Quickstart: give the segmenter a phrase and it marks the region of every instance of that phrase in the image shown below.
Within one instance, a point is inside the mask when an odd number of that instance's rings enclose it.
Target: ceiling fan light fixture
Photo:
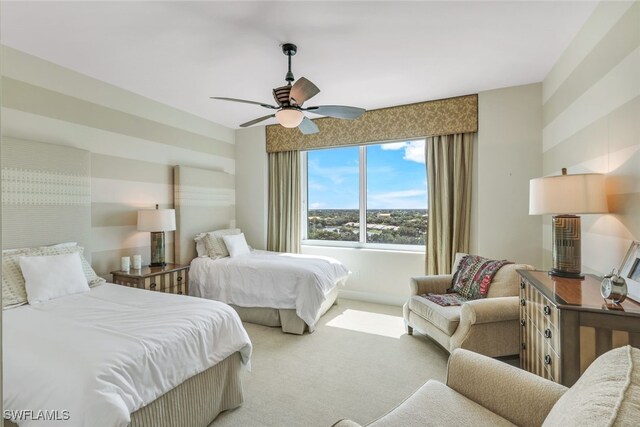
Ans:
[[[294,128],[298,127],[304,118],[304,114],[300,110],[292,108],[284,108],[275,113],[277,121],[284,127],[289,128]]]

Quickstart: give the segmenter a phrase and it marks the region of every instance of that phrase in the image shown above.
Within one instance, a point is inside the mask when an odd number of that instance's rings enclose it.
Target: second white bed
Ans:
[[[335,291],[338,284],[345,281],[350,272],[341,262],[329,257],[325,257],[262,251],[255,250],[249,254],[233,258],[228,257],[217,259],[197,257],[191,262],[189,290],[191,295],[220,301],[244,308],[257,307],[277,309],[293,309],[298,317],[313,331],[320,311],[328,297],[335,296]]]
[[[87,292],[3,311],[4,377],[4,410],[69,410],[70,420],[50,421],[46,425],[77,426],[126,426],[131,420],[130,414],[143,407],[190,378],[217,364],[238,351],[244,363],[250,363],[251,343],[236,313],[224,304],[187,297],[135,289],[112,284],[102,284]],[[20,425],[28,426],[45,425],[35,420],[24,420]]]

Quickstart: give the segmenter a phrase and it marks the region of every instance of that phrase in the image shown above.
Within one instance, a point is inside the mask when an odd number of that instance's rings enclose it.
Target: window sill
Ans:
[[[371,250],[393,252],[418,253],[425,254],[425,247],[423,246],[388,244],[378,244],[354,242],[336,241],[308,240],[303,240],[300,244],[304,247],[316,247],[337,248],[346,249]]]

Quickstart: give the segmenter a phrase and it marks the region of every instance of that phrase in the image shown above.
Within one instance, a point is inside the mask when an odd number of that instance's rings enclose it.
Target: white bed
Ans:
[[[131,420],[131,414],[144,407],[189,379],[197,376],[237,352],[245,365],[250,362],[251,343],[236,312],[225,304],[207,300],[140,290],[111,284],[102,284],[87,292],[3,311],[3,348],[4,410],[68,410],[69,421],[49,422],[45,425],[78,426],[127,426]],[[24,421],[21,426],[44,425],[42,421]]]
[[[295,315],[301,319],[311,332],[315,329],[316,321],[333,303],[337,294],[337,286],[345,281],[351,272],[335,258],[271,252],[256,250],[247,255],[214,259],[203,257],[196,258],[191,262],[189,287],[191,295],[220,301],[242,308],[258,308],[295,310]],[[239,310],[242,318],[243,311]]]

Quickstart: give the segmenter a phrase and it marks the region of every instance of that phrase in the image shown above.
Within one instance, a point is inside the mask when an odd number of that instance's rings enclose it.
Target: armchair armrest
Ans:
[[[478,324],[496,322],[510,320],[515,320],[519,319],[519,298],[516,296],[501,297],[472,300],[462,304],[460,318],[461,316],[461,323]]]
[[[521,426],[541,426],[555,403],[566,391],[566,387],[494,359],[476,353],[461,349],[453,350],[449,360],[447,374],[447,385],[475,402],[515,424]]]
[[[332,425],[331,427],[362,427],[361,425],[351,420],[347,419],[342,419]]]
[[[428,293],[444,294],[451,286],[453,278],[453,274],[448,274],[446,275],[436,275],[412,277],[410,280],[410,293],[412,296],[417,295],[422,295]]]

